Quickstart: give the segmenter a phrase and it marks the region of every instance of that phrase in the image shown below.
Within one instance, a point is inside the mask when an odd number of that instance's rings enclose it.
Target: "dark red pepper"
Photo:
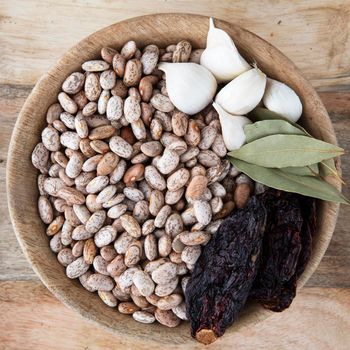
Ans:
[[[249,201],[246,207],[237,211],[223,222],[214,236],[204,249],[196,264],[185,292],[188,316],[191,324],[191,335],[204,344],[209,344],[224,333],[225,329],[233,323],[244,306],[255,278],[259,264],[262,246],[262,241],[266,220],[266,209],[259,198],[253,197]]]
[[[191,324],[191,334],[198,340],[206,344],[210,343],[223,334],[226,328],[233,323],[244,306],[248,297],[256,300],[269,309],[275,311],[281,311],[289,306],[296,294],[297,279],[304,270],[310,256],[312,247],[312,238],[316,229],[316,211],[315,200],[295,194],[269,189],[267,191],[250,199],[246,207],[235,212],[221,224],[217,232],[209,243],[205,246],[202,254],[196,264],[185,293],[188,317]]]
[[[251,291],[250,296],[267,308],[274,311],[281,311],[288,307],[295,296],[297,279],[296,272],[297,265],[302,246],[301,241],[301,229],[303,224],[303,220],[298,195],[274,190],[268,190],[259,197],[264,203],[268,212],[266,229],[264,234],[262,259],[257,276]]]
[[[315,234],[316,230],[316,223],[317,219],[316,212],[316,200],[313,198],[303,196],[299,196],[300,206],[303,218],[303,225],[301,231],[301,240],[302,248],[299,257],[296,273],[298,279],[302,273],[303,273],[308,262],[312,251],[312,246],[313,238]]]

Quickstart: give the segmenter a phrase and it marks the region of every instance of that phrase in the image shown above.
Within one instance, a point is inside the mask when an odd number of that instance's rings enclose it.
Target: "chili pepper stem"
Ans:
[[[217,338],[217,336],[213,330],[209,329],[200,329],[196,334],[196,340],[206,345],[213,343]]]

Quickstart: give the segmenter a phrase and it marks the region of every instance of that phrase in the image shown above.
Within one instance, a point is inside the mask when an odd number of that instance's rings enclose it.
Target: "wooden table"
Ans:
[[[214,16],[237,23],[256,33],[276,46],[296,63],[319,92],[330,114],[341,146],[349,153],[343,157],[343,170],[345,182],[350,183],[350,20],[350,1],[326,0],[302,1],[209,1],[149,0],[112,1],[26,0],[3,0],[0,4],[0,203],[0,349],[97,349],[108,348],[147,349],[147,343],[139,344],[122,342],[109,332],[97,328],[63,306],[45,289],[29,266],[19,247],[12,229],[6,204],[5,175],[8,145],[17,114],[38,78],[61,56],[66,49],[90,33],[105,26],[128,17],[155,12],[191,12]],[[295,349],[348,349],[350,345],[350,238],[348,230],[350,223],[350,207],[342,206],[334,236],[325,256],[316,272],[295,300],[289,310],[281,314],[275,314],[263,322],[245,328],[234,337],[234,349]],[[211,348],[220,349],[233,348],[214,344]],[[344,193],[350,198],[350,190],[345,186]]]

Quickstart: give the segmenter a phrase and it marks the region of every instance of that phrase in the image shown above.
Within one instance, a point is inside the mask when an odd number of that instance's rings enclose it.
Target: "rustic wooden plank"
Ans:
[[[5,174],[8,146],[10,141],[11,133],[15,123],[16,117],[20,109],[30,92],[32,87],[16,86],[0,86],[0,199],[0,264],[1,268],[0,279],[37,279],[36,275],[29,265],[20,248],[13,231],[8,211],[6,196]]]
[[[15,0],[0,2],[0,45],[2,52],[0,59],[1,74],[0,83],[32,84],[70,47],[86,36],[103,27],[126,18],[157,12],[188,12],[218,17],[238,24],[256,33],[277,47],[295,62],[316,87],[350,86],[350,74],[348,68],[350,64],[350,23],[349,18],[350,2],[341,0],[287,1],[277,1],[264,0],[257,2],[253,0],[219,2],[211,0],[198,1],[194,0],[151,0],[143,2],[136,0],[124,1],[120,0],[86,1],[50,0],[44,2],[39,0]]]
[[[17,114],[31,90],[32,86],[10,85],[0,85],[0,180],[0,195],[3,199],[0,203],[0,263],[2,267],[0,273],[0,280],[17,280],[38,279],[21,252],[14,234],[8,214],[7,205],[5,198],[5,170],[7,155],[7,149],[11,133]],[[308,282],[307,286],[344,287],[350,287],[349,271],[350,265],[350,237],[348,233],[348,229],[350,222],[350,207],[342,205],[336,229],[330,245],[317,271]],[[350,132],[350,124],[349,120],[350,114],[350,92],[324,92],[320,94],[331,116],[341,146],[345,148],[347,152],[343,159],[343,170],[345,182],[350,183],[350,140],[348,136]],[[350,198],[350,189],[346,186],[343,192]]]
[[[344,117],[345,123],[347,120],[346,116],[349,116],[350,110],[350,89],[346,90],[348,91],[328,92],[320,92],[320,96],[321,96],[323,102],[327,108],[328,111],[333,115],[339,115]]]
[[[156,350],[160,347],[147,341],[137,342],[133,339],[132,343],[126,339],[122,339],[103,329],[98,328],[61,304],[38,282],[27,281],[23,282],[0,282],[0,328],[7,331],[0,333],[0,342],[2,348],[7,349],[31,348],[40,349],[53,349],[58,347],[63,350],[74,349],[133,349],[144,350],[152,348]],[[232,349],[232,343],[235,349],[288,349],[292,348],[313,349],[346,349],[350,343],[350,289],[320,288],[305,288],[299,294],[288,311],[274,314],[269,318],[255,325],[247,327],[230,337],[224,337],[212,345],[210,349]],[[202,345],[194,343],[189,349],[203,349]],[[175,344],[169,344],[166,349],[173,349],[177,348]]]

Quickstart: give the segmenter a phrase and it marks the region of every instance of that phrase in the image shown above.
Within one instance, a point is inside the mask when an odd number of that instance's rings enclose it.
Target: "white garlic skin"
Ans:
[[[158,65],[158,68],[166,73],[166,81],[167,91],[170,99],[177,109],[187,114],[192,115],[198,113],[208,105],[213,99],[217,89],[217,83],[215,78],[209,70],[199,64],[193,63],[169,63],[163,62]]]
[[[279,114],[287,119],[292,122],[295,122],[301,117],[303,109],[300,99],[296,93],[290,87],[283,83],[268,77],[267,81],[265,93],[263,97],[263,102],[266,108],[274,112]]]
[[[258,105],[264,94],[266,83],[266,76],[262,71],[257,68],[252,68],[237,77],[221,89],[217,95],[215,101],[217,103],[227,112],[234,115],[243,115],[248,113]]]
[[[209,29],[207,39],[207,46],[202,55],[200,60],[200,64],[206,67],[215,77],[218,82],[226,82],[230,81],[245,71],[251,69],[251,67],[240,54],[230,36],[222,29],[215,28],[212,17],[210,19]]]
[[[232,115],[226,112],[221,106],[214,102],[213,106],[216,110],[218,112],[224,141],[226,148],[230,151],[238,149],[246,142],[246,138],[244,130],[244,126],[252,123],[248,118],[244,116],[240,116]]]

